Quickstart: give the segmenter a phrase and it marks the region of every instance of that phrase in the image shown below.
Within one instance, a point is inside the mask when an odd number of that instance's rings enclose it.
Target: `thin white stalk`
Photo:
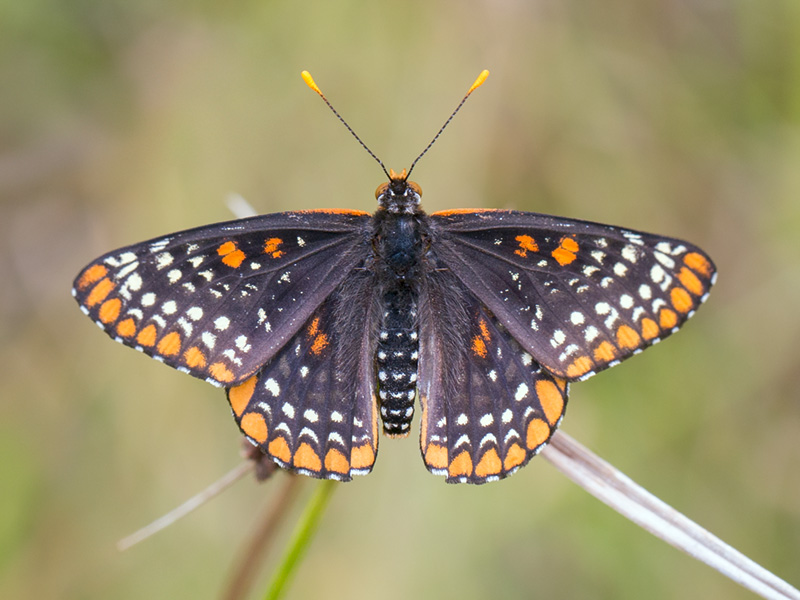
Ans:
[[[246,460],[230,471],[218,480],[174,509],[130,535],[117,542],[118,551],[123,551],[144,540],[170,525],[195,510],[230,486],[252,470],[256,464],[252,461]]]
[[[757,564],[647,491],[611,465],[601,459],[562,431],[557,431],[546,448],[542,451],[542,455],[564,474],[591,494],[618,512],[654,535],[710,566],[737,583],[768,600],[800,600],[800,591]]]

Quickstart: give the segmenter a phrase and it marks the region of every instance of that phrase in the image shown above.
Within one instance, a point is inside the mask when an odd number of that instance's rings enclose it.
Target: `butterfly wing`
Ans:
[[[544,370],[513,338],[494,315],[451,272],[437,264],[434,254],[429,254],[432,268],[425,278],[420,300],[420,336],[419,391],[422,408],[421,447],[424,462],[432,473],[446,476],[448,482],[484,483],[505,477],[527,463],[549,440],[563,416],[567,399],[567,383]]]
[[[123,248],[102,256],[82,270],[74,282],[73,293],[82,310],[115,340],[141,351],[176,368],[217,385],[233,386],[247,379],[291,339],[315,311],[365,255],[369,248],[369,214],[361,211],[322,211],[277,213],[197,228]]]
[[[583,380],[675,332],[706,298],[715,278],[715,265],[703,251],[687,242],[590,222],[516,211],[490,210],[482,211],[447,211],[431,214],[432,243],[441,261],[496,317],[533,358],[558,379]]]
[[[330,295],[286,345],[267,362],[258,374],[228,390],[228,398],[236,420],[246,437],[282,467],[314,477],[348,481],[353,475],[369,473],[376,458],[378,439],[378,415],[375,394],[375,372],[374,361],[379,315],[378,304],[373,301],[376,288],[369,270],[356,270]]]

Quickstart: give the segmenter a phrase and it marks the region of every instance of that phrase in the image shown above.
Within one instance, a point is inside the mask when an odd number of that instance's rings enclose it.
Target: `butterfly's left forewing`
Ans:
[[[447,211],[431,214],[432,245],[445,268],[450,269],[467,288],[488,307],[516,340],[551,374],[570,381],[584,379],[636,353],[676,331],[704,301],[715,279],[715,266],[700,248],[679,240],[593,223],[519,211],[488,210],[484,211]]]
[[[84,312],[113,338],[183,371],[218,385],[233,386],[247,379],[284,346],[364,256],[369,245],[368,226],[370,214],[358,211],[302,211],[266,215],[193,229],[123,248],[101,257],[86,267],[75,279],[73,293]]]

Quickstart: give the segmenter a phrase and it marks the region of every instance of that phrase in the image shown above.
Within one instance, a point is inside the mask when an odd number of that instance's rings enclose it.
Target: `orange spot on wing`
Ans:
[[[694,304],[688,292],[682,288],[676,287],[671,290],[670,297],[673,307],[682,313],[686,313],[690,311]]]
[[[222,262],[227,265],[233,268],[238,268],[245,259],[245,254],[241,250],[237,250],[223,257]]]
[[[282,436],[278,436],[268,445],[268,451],[270,455],[280,460],[284,463],[289,464],[291,459],[291,451],[286,441]]]
[[[569,264],[576,259],[576,252],[578,251],[579,247],[576,241],[570,237],[562,237],[559,247],[552,251],[551,255],[562,266]]]
[[[473,466],[471,458],[468,452],[464,450],[451,461],[447,471],[451,477],[464,476],[472,475]]]
[[[84,304],[88,307],[92,307],[105,300],[109,293],[114,289],[115,285],[109,278],[103,278],[93,287]]]
[[[659,328],[656,322],[651,319],[647,318],[643,318],[641,323],[642,331],[642,337],[647,340],[653,339],[658,336],[659,332]]]
[[[314,337],[318,333],[319,329],[319,325],[320,319],[319,317],[315,317],[312,321],[307,330],[308,337]]]
[[[448,452],[446,447],[433,443],[428,445],[425,451],[425,462],[428,467],[439,469],[443,469],[447,467],[448,461]]]
[[[203,352],[197,347],[193,346],[184,353],[184,361],[189,368],[202,368],[206,366],[206,358]]]
[[[336,449],[332,448],[326,453],[324,465],[327,470],[330,471],[342,474],[348,474],[350,469],[350,465],[343,453]]]
[[[593,354],[595,361],[602,362],[611,362],[617,355],[616,348],[612,344],[607,341],[602,341],[594,351]]]
[[[484,319],[480,319],[479,324],[480,333],[483,339],[490,342],[491,336],[486,322]]]
[[[443,217],[454,215],[467,214],[483,213],[488,212],[499,212],[499,209],[487,209],[465,208],[459,209],[451,209],[435,212],[431,214],[433,215]]]
[[[280,258],[285,253],[277,248],[284,243],[281,238],[269,238],[265,243],[264,252],[270,256],[275,259]]]
[[[616,332],[617,343],[621,348],[634,349],[640,345],[641,339],[637,331],[627,325],[620,325]]]
[[[352,447],[350,460],[352,468],[359,469],[371,468],[375,460],[375,454],[371,445],[367,444],[362,444],[362,445]]]
[[[329,344],[328,340],[328,336],[325,334],[320,334],[316,336],[316,337],[311,347],[311,352],[315,355],[319,355],[323,350]]]
[[[181,340],[180,335],[176,332],[172,332],[162,337],[157,346],[157,352],[166,356],[172,356],[178,353],[181,347]]]
[[[481,336],[475,336],[472,341],[471,347],[474,354],[482,358],[486,358],[488,354],[485,342]]]
[[[129,337],[133,335],[136,331],[136,326],[135,321],[131,318],[127,318],[117,324],[116,331],[119,336],[124,337]]]
[[[228,369],[226,365],[220,362],[216,362],[211,365],[208,370],[209,374],[216,380],[222,383],[227,383],[232,381],[235,379],[233,372]]]
[[[106,276],[108,270],[103,264],[95,264],[85,270],[81,276],[77,283],[77,287],[79,290],[83,290]]]
[[[154,345],[156,340],[157,332],[155,325],[150,324],[140,331],[136,339],[137,343],[142,346],[146,347],[150,347]]]
[[[254,393],[257,380],[257,376],[253,376],[241,384],[230,388],[228,392],[228,398],[235,415],[240,416],[248,405]]]
[[[484,477],[498,474],[502,469],[502,464],[495,448],[491,448],[484,453],[475,469],[475,476]]]
[[[592,367],[594,363],[588,356],[582,356],[575,359],[566,369],[566,375],[571,378],[581,376],[588,372]]]
[[[555,383],[562,392],[566,392],[567,384],[566,380],[558,378],[554,378]]]
[[[512,469],[522,463],[525,459],[527,455],[520,445],[516,443],[513,443],[506,454],[503,464],[504,469],[507,471]]]
[[[678,278],[683,286],[693,294],[697,296],[703,295],[704,287],[702,283],[699,279],[690,269],[683,267],[678,274]]]
[[[519,248],[514,253],[522,257],[527,257],[527,251],[536,252],[539,250],[538,245],[534,239],[534,238],[528,235],[518,235],[515,239],[519,244]]]
[[[369,213],[363,211],[351,209],[312,209],[308,210],[296,211],[301,214],[312,214],[316,213],[323,214],[335,214],[339,215],[362,216],[369,216]]]
[[[564,407],[564,400],[562,394],[554,383],[548,380],[538,380],[535,385],[537,395],[546,417],[550,424],[554,425],[562,415]]]
[[[298,468],[302,468],[317,472],[321,471],[322,465],[320,457],[310,445],[304,442],[299,447],[294,456],[294,466]]]
[[[696,252],[692,252],[685,255],[683,262],[692,269],[708,277],[712,274],[713,268],[710,262],[702,255]]]
[[[526,443],[529,450],[534,450],[548,440],[551,434],[549,426],[543,419],[535,418],[529,423],[527,428]]]
[[[245,253],[238,249],[236,243],[232,241],[226,241],[217,248],[217,252],[222,258],[223,263],[233,268],[238,268],[245,259]]]
[[[114,298],[105,301],[100,307],[98,315],[100,320],[104,323],[108,324],[116,320],[119,316],[121,308],[121,300],[118,298]]]
[[[659,313],[659,319],[660,325],[662,329],[670,329],[674,327],[677,323],[677,316],[675,312],[671,310],[666,308],[662,308]]]
[[[258,442],[263,444],[268,438],[268,429],[264,418],[261,414],[253,412],[249,412],[242,417],[240,424],[242,431],[248,436]]]

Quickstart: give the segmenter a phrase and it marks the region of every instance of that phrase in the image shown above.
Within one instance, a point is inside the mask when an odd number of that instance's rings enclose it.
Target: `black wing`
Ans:
[[[549,440],[563,417],[567,399],[567,383],[544,370],[514,339],[493,314],[447,270],[439,267],[434,254],[428,254],[432,269],[426,276],[420,299],[420,335],[419,390],[422,408],[421,447],[424,462],[432,473],[446,476],[448,482],[484,483],[506,477],[528,462]]]
[[[196,228],[123,248],[102,256],[85,268],[75,279],[73,293],[82,310],[115,340],[141,351],[173,367],[217,385],[234,386],[251,376],[293,337],[314,312],[369,251],[369,213],[357,211],[318,211],[278,213]]]
[[[706,298],[715,280],[715,265],[703,251],[687,242],[600,224],[519,211],[491,210],[483,211],[447,211],[431,214],[432,245],[441,261],[486,306],[538,363],[559,379],[581,380],[613,365],[676,331]]]
[[[238,424],[250,441],[283,467],[315,477],[348,481],[353,475],[369,473],[376,458],[378,439],[378,416],[375,389],[376,382],[374,360],[380,312],[374,297],[376,288],[369,270],[357,270],[352,272],[284,347],[270,359],[260,372],[241,384],[228,390],[228,398]]]

